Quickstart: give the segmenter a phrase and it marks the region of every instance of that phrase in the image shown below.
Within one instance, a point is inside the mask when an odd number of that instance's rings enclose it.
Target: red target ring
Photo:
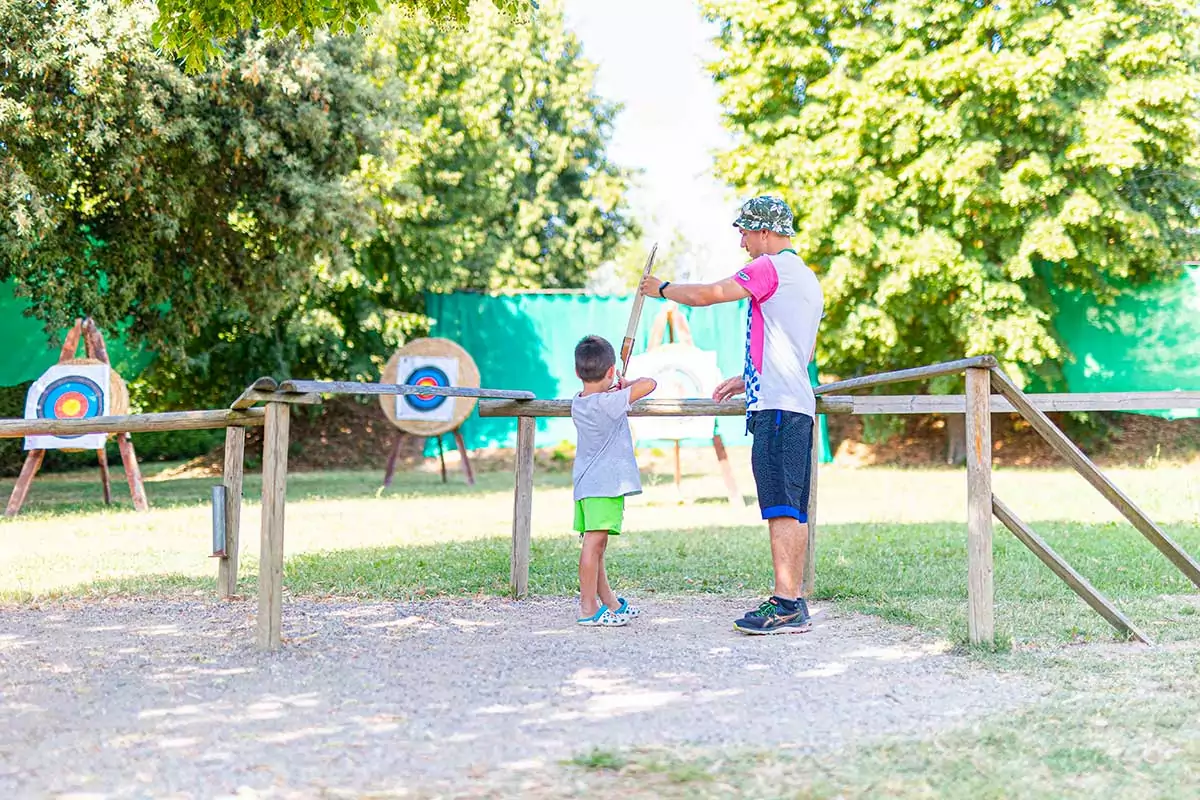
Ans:
[[[54,381],[43,390],[37,402],[37,417],[41,419],[80,419],[97,417],[103,413],[103,390],[94,381],[82,376],[68,376]],[[63,434],[56,437],[62,439],[79,438],[81,434]]]
[[[59,396],[55,401],[53,407],[53,416],[57,419],[76,419],[83,418],[88,415],[89,400],[76,390]]]
[[[440,385],[437,379],[432,376],[425,376],[416,380],[415,385],[420,386],[433,386],[435,387]],[[430,394],[416,394],[415,396],[419,399],[427,402],[432,400],[438,395]]]

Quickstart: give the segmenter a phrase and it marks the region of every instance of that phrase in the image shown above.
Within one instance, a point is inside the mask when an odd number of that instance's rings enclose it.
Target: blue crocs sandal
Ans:
[[[582,626],[595,627],[617,627],[626,625],[629,617],[619,616],[604,606],[601,606],[595,615],[588,617],[582,617],[577,619],[577,624]]]
[[[640,616],[641,611],[633,607],[623,598],[618,596],[619,606],[614,614],[620,617],[624,617],[628,619],[632,619]]]

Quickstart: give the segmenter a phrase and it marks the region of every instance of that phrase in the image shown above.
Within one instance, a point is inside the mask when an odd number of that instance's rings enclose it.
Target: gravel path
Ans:
[[[699,746],[833,748],[877,735],[915,734],[1031,700],[1037,690],[973,667],[924,636],[818,606],[812,633],[752,638],[733,633],[730,622],[752,603],[710,598],[653,599],[643,603],[644,615],[624,629],[577,629],[570,600],[466,600],[399,604],[285,600],[285,650],[275,655],[258,654],[253,646],[253,602],[145,601],[64,604],[0,610],[0,797],[179,798],[357,796],[368,791],[390,796],[469,793],[471,786],[557,768],[559,761],[593,749],[682,744]]]

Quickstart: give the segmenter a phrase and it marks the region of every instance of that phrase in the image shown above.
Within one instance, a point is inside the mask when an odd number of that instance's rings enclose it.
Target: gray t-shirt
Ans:
[[[583,396],[579,393],[572,399],[571,413],[577,432],[577,450],[573,468],[574,500],[592,497],[619,497],[641,493],[640,475],[633,448],[633,440],[627,416],[630,405],[631,388]]]

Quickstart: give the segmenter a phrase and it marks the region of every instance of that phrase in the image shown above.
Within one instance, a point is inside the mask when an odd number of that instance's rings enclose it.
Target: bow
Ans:
[[[639,288],[635,296],[634,302],[624,339],[621,348],[621,359],[622,365],[620,379],[624,379],[627,371],[629,358],[631,357],[634,344],[634,339],[640,317],[645,296],[641,291],[639,281]],[[643,270],[643,279],[650,274],[658,243],[654,243]]]

